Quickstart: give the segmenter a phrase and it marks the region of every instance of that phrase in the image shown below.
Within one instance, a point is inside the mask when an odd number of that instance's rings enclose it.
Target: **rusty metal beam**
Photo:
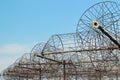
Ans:
[[[59,54],[63,53],[76,52],[83,52],[90,51],[94,51],[107,50],[119,49],[118,46],[109,46],[107,47],[95,48],[82,49],[76,50],[66,50],[62,51],[50,52],[43,52],[42,54],[46,55],[53,54]]]

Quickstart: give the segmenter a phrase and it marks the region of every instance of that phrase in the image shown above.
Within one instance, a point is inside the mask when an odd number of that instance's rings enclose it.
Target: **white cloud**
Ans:
[[[0,46],[0,54],[11,54],[22,53],[29,52],[30,51],[30,47],[26,45],[20,44],[6,44],[8,45],[4,45]]]
[[[12,58],[12,59],[8,57],[6,58],[8,59],[4,58],[0,58],[0,66],[1,64],[0,69],[0,73],[8,67],[15,62],[15,58]]]
[[[14,63],[17,59],[18,58],[19,58],[25,53],[29,53],[31,49],[31,46],[30,45],[22,44],[8,44],[6,45],[0,45],[0,73],[2,71],[10,65]]]

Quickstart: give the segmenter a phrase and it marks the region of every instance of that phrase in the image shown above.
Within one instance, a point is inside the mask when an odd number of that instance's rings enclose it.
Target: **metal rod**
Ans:
[[[117,41],[110,35],[100,26],[97,28],[105,35],[112,41],[120,48],[120,44],[117,42],[119,41]]]
[[[62,64],[62,62],[55,60],[54,60],[50,58],[48,58],[43,56],[37,55],[37,57],[43,58],[51,61],[56,62],[60,64]]]
[[[66,75],[65,68],[65,59],[63,62],[63,80],[65,80]]]
[[[40,67],[39,74],[39,80],[43,80],[41,78],[41,69]]]
[[[105,50],[118,49],[118,46],[109,46],[107,47],[94,48],[89,48],[85,49],[73,50],[67,50],[54,52],[45,52],[42,54],[46,55],[53,54],[58,54],[71,52],[81,52],[90,51],[94,51]]]

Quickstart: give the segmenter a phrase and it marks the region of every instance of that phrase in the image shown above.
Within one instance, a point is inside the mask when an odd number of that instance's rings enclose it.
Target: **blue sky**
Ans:
[[[0,66],[0,72],[14,62],[17,58],[21,57],[24,53],[29,53],[32,47],[36,44],[40,42],[46,42],[52,34],[59,34],[66,33],[75,32],[77,25],[77,23],[80,17],[85,10],[94,4],[101,1],[103,0],[100,0],[58,0],[0,0]],[[112,0],[115,1],[120,1],[118,0]]]

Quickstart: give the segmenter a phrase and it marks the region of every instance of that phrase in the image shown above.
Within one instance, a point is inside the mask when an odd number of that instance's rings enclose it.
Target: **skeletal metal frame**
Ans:
[[[111,79],[118,80],[120,79],[120,56],[119,52],[120,46],[120,15],[119,17],[120,11],[120,4],[119,6],[116,2],[110,1],[104,1],[106,2],[101,2],[94,5],[87,9],[80,18],[78,22],[77,28],[75,33],[60,34],[52,35],[46,43],[39,43],[34,46],[30,53],[25,53],[22,57],[15,61],[15,63],[2,72],[2,74],[5,79],[20,80],[49,80],[107,80]]]

